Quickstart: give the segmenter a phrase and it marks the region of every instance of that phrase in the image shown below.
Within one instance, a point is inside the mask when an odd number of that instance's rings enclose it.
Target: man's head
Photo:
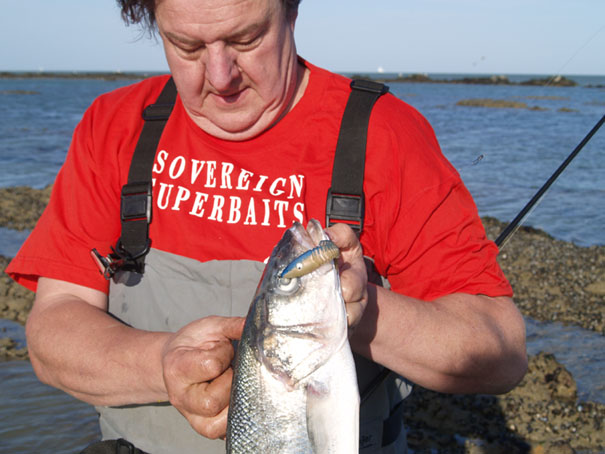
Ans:
[[[304,69],[299,66],[294,39],[294,28],[299,0],[158,0],[154,1],[140,0],[136,3],[140,20],[144,8],[148,25],[155,24],[162,39],[166,58],[183,104],[191,119],[204,131],[221,139],[239,141],[255,137],[271,127],[290,110],[304,89]],[[135,11],[130,5],[132,15]]]

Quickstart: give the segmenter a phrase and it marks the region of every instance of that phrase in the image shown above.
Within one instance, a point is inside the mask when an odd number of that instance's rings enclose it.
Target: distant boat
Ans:
[[[377,72],[380,73],[384,73],[384,68],[381,66],[380,65],[377,69]]]

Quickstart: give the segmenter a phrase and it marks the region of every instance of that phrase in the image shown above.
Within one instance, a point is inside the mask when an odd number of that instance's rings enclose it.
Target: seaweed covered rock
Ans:
[[[560,75],[544,78],[536,78],[525,81],[520,82],[519,85],[532,86],[547,86],[570,87],[577,86],[577,82]]]
[[[53,186],[48,186],[43,189],[36,189],[24,186],[0,188],[0,226],[16,230],[25,230],[32,229],[48,203],[50,195]]]
[[[9,337],[2,337],[0,340],[0,361],[5,360],[25,360],[29,359],[28,352],[26,347],[18,347],[17,343]]]
[[[498,258],[501,267],[510,281],[515,293],[514,299],[523,314],[541,321],[556,321],[576,325],[605,335],[605,246],[580,247],[571,243],[554,239],[545,232],[529,227],[521,227],[502,248]],[[483,217],[483,223],[489,237],[493,239],[505,228],[506,224],[489,217]]]
[[[499,108],[506,108],[527,109],[528,107],[526,103],[518,101],[502,100],[498,99],[480,98],[472,98],[458,101],[455,105],[461,106],[476,107]]]
[[[574,452],[578,450],[596,452],[605,445],[605,405],[591,402],[578,402],[576,385],[570,373],[550,354],[541,353],[530,358],[528,372],[520,384],[512,391],[502,396],[480,395],[454,395],[438,393],[417,387],[405,403],[404,419],[408,428],[408,443],[415,452],[440,452],[463,453],[488,452],[501,453]]]
[[[0,318],[16,321],[24,325],[33,304],[34,297],[34,293],[13,281],[5,272],[5,270],[11,260],[0,255]]]

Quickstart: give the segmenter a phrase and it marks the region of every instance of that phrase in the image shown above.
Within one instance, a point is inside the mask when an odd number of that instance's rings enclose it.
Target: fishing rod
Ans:
[[[605,114],[603,116],[572,152],[563,162],[540,189],[536,193],[532,198],[504,230],[500,234],[495,241],[496,245],[501,249],[508,240],[517,230],[523,221],[531,212],[542,199],[547,191],[565,169],[579,153],[582,149],[605,122]]]
[[[506,242],[516,231],[519,227],[522,221],[529,215],[531,211],[541,200],[547,191],[565,169],[605,122],[605,114],[572,152],[563,162],[514,219],[500,234],[495,241],[496,245],[501,248]],[[360,394],[360,404],[363,404],[380,385],[392,372],[387,368],[384,368],[381,372],[377,374]],[[483,157],[482,155],[477,161]]]

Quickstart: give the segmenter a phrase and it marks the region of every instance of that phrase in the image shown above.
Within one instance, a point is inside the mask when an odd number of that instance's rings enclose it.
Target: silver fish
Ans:
[[[328,255],[325,263],[299,277],[289,278],[280,277],[285,268],[304,253],[317,247],[327,237],[318,221],[311,219],[306,230],[299,222],[287,230],[272,252],[251,305],[236,355],[227,430],[227,453],[240,454],[314,453],[327,454],[349,454],[358,452],[359,426],[359,397],[354,363],[348,340],[346,313],[341,293],[338,271],[333,259]]]

